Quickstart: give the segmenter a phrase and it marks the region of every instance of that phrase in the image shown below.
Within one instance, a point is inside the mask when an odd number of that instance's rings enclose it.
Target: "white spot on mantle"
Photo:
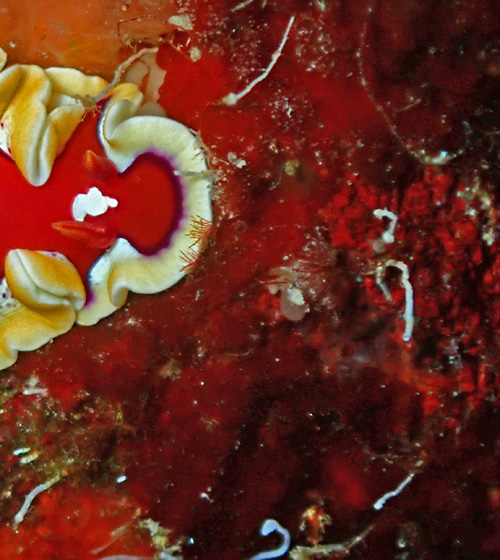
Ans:
[[[90,188],[87,194],[78,194],[73,201],[72,210],[73,218],[77,221],[83,221],[87,215],[94,216],[98,216],[103,214],[110,208],[116,208],[118,204],[117,200],[103,195],[99,189],[95,186]]]

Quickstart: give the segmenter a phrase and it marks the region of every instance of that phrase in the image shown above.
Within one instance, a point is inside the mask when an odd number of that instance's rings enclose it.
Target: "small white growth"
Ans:
[[[40,455],[40,451],[34,451],[30,453],[26,455],[25,455],[19,459],[19,464],[24,465],[30,464],[31,463],[36,460],[37,460]]]
[[[435,165],[444,165],[448,163],[452,158],[453,160],[452,155],[451,155],[445,150],[441,150],[438,154],[438,155],[431,158],[430,159],[430,163],[434,164]]]
[[[189,15],[185,14],[175,15],[170,17],[168,21],[172,25],[185,30],[189,31],[193,29],[193,24],[191,19]]]
[[[30,447],[22,447],[24,448],[19,448],[13,451],[12,455],[16,456],[28,453],[32,450],[31,449]]]
[[[171,531],[163,527],[157,522],[151,519],[140,520],[139,527],[148,531],[150,534],[153,546],[158,550],[154,557],[154,560],[182,560],[182,552],[181,547],[185,539],[181,538],[172,543],[170,540],[170,535]]]
[[[230,151],[227,155],[228,162],[232,165],[240,169],[246,166],[247,164],[246,160],[243,159],[238,157],[236,153]]]
[[[412,472],[397,486],[395,490],[386,493],[373,504],[373,509],[378,511],[382,509],[387,501],[388,500],[396,496],[401,493],[414,477],[415,473]]]
[[[23,389],[22,394],[27,396],[34,395],[39,395],[44,397],[48,395],[48,391],[46,387],[40,386],[40,379],[35,375],[31,375],[28,379],[24,388]]]
[[[27,494],[27,495],[22,506],[14,518],[14,525],[16,526],[20,524],[23,520],[33,501],[39,494],[47,490],[56,483],[60,480],[60,476],[57,475],[45,482],[37,486]]]
[[[284,528],[274,519],[266,519],[262,524],[260,528],[260,534],[265,537],[274,532],[279,533],[283,540],[281,545],[277,548],[259,553],[251,557],[249,560],[266,560],[280,557],[287,553],[290,547],[291,539],[289,531]]]
[[[94,216],[98,216],[103,214],[110,208],[116,208],[118,204],[118,200],[103,195],[97,187],[91,187],[87,194],[78,194],[73,201],[72,210],[73,218],[77,221],[83,221],[87,215]]]
[[[289,160],[285,162],[284,166],[284,170],[287,175],[292,177],[296,175],[297,171],[300,167],[300,163],[298,160],[294,159],[293,160]]]
[[[395,239],[394,234],[395,228],[398,220],[398,216],[394,213],[386,208],[382,209],[377,209],[373,211],[374,216],[379,219],[388,218],[390,221],[388,229],[382,234],[382,239],[386,244],[393,243]]]
[[[305,301],[302,293],[300,289],[296,287],[290,286],[288,289],[288,298],[290,302],[297,306],[301,306],[305,305]]]
[[[383,281],[383,277],[387,268],[390,267],[398,268],[401,272],[401,282],[405,290],[405,309],[404,314],[405,326],[405,330],[402,337],[405,342],[410,341],[414,325],[414,313],[413,290],[412,286],[409,280],[409,270],[407,265],[402,262],[391,259],[380,265],[376,268],[376,281],[388,301],[392,301],[392,298],[388,289]]]
[[[273,281],[267,284],[267,288],[272,295],[280,294],[280,312],[286,319],[296,322],[301,321],[310,310],[304,298],[303,291],[294,283],[298,280],[293,268],[284,267],[280,267],[270,270]]]
[[[291,321],[297,322],[302,320],[309,311],[309,307],[306,303],[302,292],[299,288],[292,285],[288,285],[281,288],[280,303],[280,313],[286,318]]]
[[[268,77],[281,55],[288,38],[291,29],[295,19],[293,15],[289,21],[281,41],[276,51],[272,55],[271,60],[269,64],[262,74],[261,74],[239,93],[231,93],[224,97],[222,101],[225,104],[230,106],[234,105],[242,98],[252,91],[254,87]]]
[[[197,47],[194,46],[193,48],[192,46],[189,52],[192,62],[196,62],[200,60],[202,58],[202,54],[201,50]]]

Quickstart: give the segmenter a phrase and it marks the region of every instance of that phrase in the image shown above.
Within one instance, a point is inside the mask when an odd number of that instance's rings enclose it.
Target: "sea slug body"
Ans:
[[[100,99],[106,89],[106,98],[101,102],[102,112],[95,133],[103,155],[98,155],[90,150],[81,154],[81,165],[87,175],[88,184],[71,184],[73,169],[63,174],[76,195],[64,194],[68,199],[67,208],[58,216],[61,199],[50,204],[52,235],[68,238],[68,244],[96,251],[97,258],[85,273],[65,253],[50,245],[42,250],[14,242],[5,251],[4,274],[6,286],[0,307],[0,370],[15,363],[19,351],[33,350],[70,329],[73,324],[90,325],[111,314],[125,303],[129,291],[146,294],[158,293],[172,286],[185,275],[183,256],[188,250],[201,251],[201,243],[194,246],[189,236],[193,220],[211,221],[210,175],[204,153],[195,135],[182,124],[160,115],[161,111],[150,102],[144,103],[144,95],[136,84],[121,83],[112,87],[100,77],[87,75],[70,68],[42,68],[32,65],[14,65],[6,67],[6,54],[0,48],[0,148],[6,155],[0,163],[12,166],[14,162],[21,174],[22,187],[49,194],[54,166],[64,166],[64,149],[88,111],[88,100]],[[172,217],[167,235],[145,253],[140,245],[135,248],[133,236],[121,237],[122,229],[115,224],[119,212],[135,205],[135,199],[165,187],[157,186],[154,179],[123,191],[121,185],[132,181],[137,162],[145,157],[158,161],[157,176],[175,177]],[[6,207],[0,210],[2,228],[9,228],[10,218]],[[149,228],[148,216],[138,216],[133,227]],[[105,192],[108,177],[116,191]],[[133,192],[134,202],[126,201],[129,192]],[[41,213],[42,209],[34,207],[32,213]]]

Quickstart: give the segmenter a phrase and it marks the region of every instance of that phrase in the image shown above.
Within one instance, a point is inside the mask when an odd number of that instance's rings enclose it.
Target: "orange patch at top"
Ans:
[[[125,58],[124,53],[128,45],[139,42],[156,43],[175,28],[167,20],[178,11],[173,0],[125,0],[118,2],[112,2],[108,0],[89,0],[84,3],[78,3],[78,10],[73,3],[62,0],[53,0],[41,2],[34,2],[30,0],[3,0],[0,22],[0,32],[5,50],[12,62],[31,63],[43,66],[68,66],[79,69],[88,74],[98,74],[109,79],[113,74],[118,64]]]

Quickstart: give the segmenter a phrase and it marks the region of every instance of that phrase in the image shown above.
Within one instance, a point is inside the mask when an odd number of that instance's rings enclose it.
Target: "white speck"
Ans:
[[[443,164],[448,162],[450,156],[448,152],[444,150],[441,150],[438,155],[435,159],[435,163],[438,164]]]
[[[274,67],[281,55],[288,38],[290,31],[295,19],[293,15],[289,21],[281,41],[276,51],[272,55],[271,60],[269,64],[262,74],[261,74],[239,93],[231,93],[223,98],[222,102],[227,105],[234,105],[242,98],[252,91],[251,90],[268,76]]]
[[[117,476],[116,481],[119,485],[120,484],[126,481],[128,476],[122,475],[118,477]]]
[[[28,447],[22,447],[24,448],[19,448],[13,451],[13,455],[16,456],[27,453],[32,449]]]
[[[185,14],[177,15],[171,16],[168,20],[170,24],[188,31],[193,29],[192,21],[189,15]]]
[[[415,474],[412,472],[398,485],[396,489],[385,494],[380,498],[373,504],[373,509],[378,511],[382,509],[387,501],[388,500],[400,494],[413,478]]]
[[[234,152],[229,152],[227,155],[228,162],[232,165],[240,169],[246,166],[247,162],[243,159],[238,157]]]
[[[73,218],[77,221],[83,221],[87,215],[94,216],[98,216],[103,214],[110,208],[116,208],[118,204],[117,200],[103,195],[99,189],[95,186],[90,188],[87,194],[78,194],[73,201],[72,210]]]

